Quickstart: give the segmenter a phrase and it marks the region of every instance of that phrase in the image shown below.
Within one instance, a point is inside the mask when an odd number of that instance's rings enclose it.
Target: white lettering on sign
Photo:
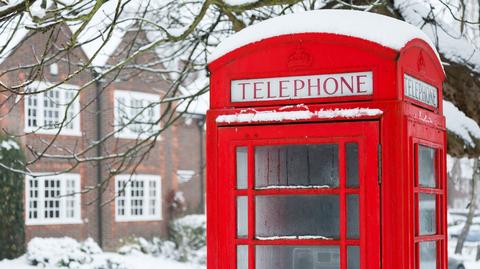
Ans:
[[[406,74],[404,74],[404,94],[408,97],[420,102],[436,108],[438,107],[438,93],[437,88],[431,85],[417,79]]]
[[[359,96],[372,95],[373,91],[373,77],[372,72],[357,72],[355,73],[350,73],[328,74],[305,76],[279,77],[271,78],[236,80],[231,81],[231,102],[239,102],[264,101],[294,99],[331,97],[354,96]]]

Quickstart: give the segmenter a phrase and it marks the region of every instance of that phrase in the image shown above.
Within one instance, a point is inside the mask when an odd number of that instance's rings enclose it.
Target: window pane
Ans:
[[[348,246],[347,253],[347,269],[360,269],[360,247],[358,246]]]
[[[237,189],[247,189],[248,187],[248,148],[246,147],[238,147],[236,150],[236,167],[237,185]]]
[[[347,195],[347,237],[350,239],[358,239],[360,234],[359,230],[359,199],[358,195],[354,194],[356,195]]]
[[[239,196],[241,197],[237,197],[237,236],[240,237],[247,237],[248,233],[248,200],[246,196]]]
[[[47,128],[56,128],[58,123],[60,122],[60,102],[61,104],[60,95],[60,90],[58,89],[52,89],[52,90],[45,92],[44,93],[44,126]]]
[[[420,269],[435,269],[437,268],[436,259],[437,261],[436,254],[436,242],[421,242],[420,244],[419,242],[420,262]]]
[[[65,214],[66,218],[75,218],[76,200],[76,193],[75,187],[75,183],[76,183],[74,179],[68,179],[65,181],[66,185],[66,194],[67,196],[63,199],[67,200],[65,202]]]
[[[44,187],[44,219],[56,219],[60,218],[60,180],[48,178],[44,182],[45,186]]]
[[[155,216],[157,213],[157,204],[158,206],[157,197],[157,182],[154,180],[149,180],[149,189],[148,187],[149,193],[149,215]],[[177,195],[181,195],[183,193],[179,192],[175,194]],[[181,197],[179,197],[177,198],[184,199],[182,195]]]
[[[276,236],[303,236],[312,237],[339,238],[339,197],[336,195],[323,195],[319,196],[309,195],[300,195],[278,196],[256,196],[256,236],[260,239],[269,239]]]
[[[436,187],[435,172],[435,150],[431,148],[425,146],[419,145],[418,150],[418,175],[419,185],[425,187],[429,187],[434,188]]]
[[[237,269],[248,269],[248,246],[244,245],[241,245],[237,246]]]
[[[359,176],[358,145],[357,143],[347,143],[346,146],[346,169],[347,183],[347,187],[358,187],[359,185],[359,180],[358,176]]]
[[[29,219],[37,219],[39,216],[38,212],[39,196],[39,189],[38,185],[39,181],[38,179],[30,179],[28,180],[29,184],[29,193],[28,191],[29,197],[29,206],[28,204]]]
[[[118,216],[122,216],[126,215],[126,206],[125,201],[126,199],[125,194],[128,192],[126,182],[123,180],[117,180],[117,214]]]
[[[436,199],[435,195],[431,194],[419,194],[419,209],[420,235],[431,235],[436,233]]]
[[[130,201],[131,215],[134,216],[142,216],[145,214],[144,211],[144,181],[140,180],[133,180],[130,185],[131,185],[130,189]]]
[[[317,269],[335,269],[340,268],[340,252],[338,246],[256,246],[256,269],[308,269],[312,268]]]
[[[338,145],[334,144],[323,144],[321,145],[296,145],[264,146],[255,148],[255,188],[263,188],[271,186],[285,186],[298,187],[313,186],[338,187]]]

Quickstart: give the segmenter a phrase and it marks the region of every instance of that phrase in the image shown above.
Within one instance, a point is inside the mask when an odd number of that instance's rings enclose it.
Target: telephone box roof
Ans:
[[[395,50],[399,51],[410,41],[414,39],[420,39],[428,43],[439,58],[439,56],[431,40],[418,28],[405,22],[387,16],[366,12],[346,10],[314,10],[286,15],[273,18],[248,27],[233,35],[221,42],[208,58],[209,64],[236,49],[265,39],[284,35],[304,33],[328,33],[354,37],[370,41]]]

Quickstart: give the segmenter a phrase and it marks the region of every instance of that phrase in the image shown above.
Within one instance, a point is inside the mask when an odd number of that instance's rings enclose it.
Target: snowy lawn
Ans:
[[[122,255],[114,253],[105,253],[91,255],[95,259],[91,264],[79,265],[78,269],[109,269],[105,266],[107,260],[117,262],[121,264],[118,268],[113,263],[111,267],[113,269],[203,269],[206,267],[189,263],[182,263],[164,258],[160,257],[155,257],[139,253],[127,255]],[[26,256],[25,255],[15,260],[6,260],[0,261],[0,269],[34,269],[43,268],[40,266],[33,266],[28,264]],[[57,267],[47,267],[52,269]],[[68,268],[66,267],[58,267],[59,268]]]
[[[448,246],[449,256],[452,256],[457,258],[463,261],[465,266],[465,269],[476,269],[480,268],[480,261],[475,261],[476,251],[476,243],[468,243],[470,242],[465,243],[462,255],[458,255],[454,254],[456,244],[456,240],[450,238]]]

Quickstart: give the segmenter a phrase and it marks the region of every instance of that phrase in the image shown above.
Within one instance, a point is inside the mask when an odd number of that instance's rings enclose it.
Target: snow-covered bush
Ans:
[[[0,166],[0,191],[1,189],[0,201],[0,260],[7,258],[11,259],[21,255],[24,251],[24,210],[23,206],[24,194],[24,177],[21,173],[12,172],[12,170],[24,171],[25,156],[17,142],[10,138],[0,135],[0,162],[3,166]],[[8,169],[2,167],[8,167],[13,169]]]
[[[171,240],[175,243],[178,252],[177,260],[182,261],[189,261],[201,264],[204,264],[206,260],[206,220],[205,215],[188,215],[172,222],[170,226],[170,232]]]
[[[172,222],[170,226],[170,240],[162,240],[158,238],[153,238],[151,242],[141,237],[137,238],[130,238],[124,241],[124,245],[117,250],[118,253],[124,255],[134,255],[140,253],[149,255],[158,256],[183,262],[190,262],[198,264],[205,264],[206,260],[206,222],[205,215],[188,215]]]
[[[95,266],[94,269],[127,269],[129,268],[120,261],[118,261],[112,258],[106,258],[106,259],[102,264],[98,265]]]
[[[81,265],[90,263],[93,261],[92,254],[97,254],[102,253],[101,249],[91,238],[82,243],[68,237],[62,238],[35,238],[30,241],[28,245],[26,254],[27,260],[31,265],[40,265],[44,267],[62,267],[72,269],[78,269]]]

